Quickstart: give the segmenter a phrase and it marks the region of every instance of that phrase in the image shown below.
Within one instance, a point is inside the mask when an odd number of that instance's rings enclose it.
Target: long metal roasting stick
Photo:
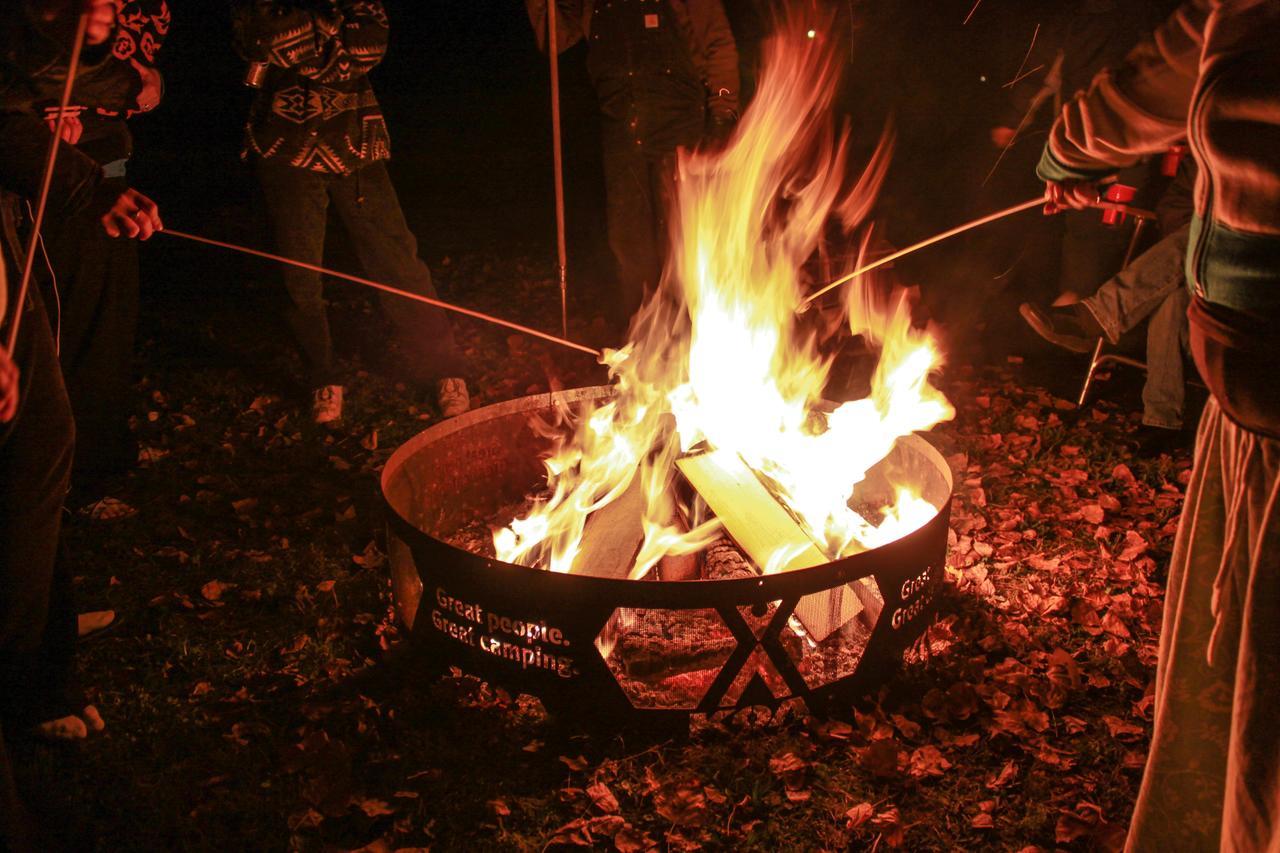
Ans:
[[[561,308],[562,334],[567,338],[567,256],[565,226],[565,209],[561,128],[558,52],[557,0],[548,0],[548,31],[547,40],[550,68],[553,156],[557,234],[558,274]]]
[[[293,266],[341,279],[504,327],[566,347],[598,357],[602,354],[600,350],[540,331],[536,329],[490,315],[357,276],[260,250],[171,229],[166,229],[157,233],[242,253]]]
[[[39,195],[33,217],[32,232],[28,243],[18,292],[6,346],[7,352],[12,353],[15,347],[24,311],[23,307],[28,293],[58,154],[62,134],[86,37],[90,13],[86,11],[80,15],[73,40],[57,119],[53,128],[45,163]]]
[[[834,281],[804,299],[797,308],[797,313],[802,313],[808,309],[810,303],[833,289],[842,285],[865,273],[938,242],[975,228],[1045,203],[1044,197],[1039,197],[988,215],[958,226],[869,263]],[[1089,209],[1110,210],[1135,216],[1140,219],[1154,219],[1156,215],[1153,211],[1121,203],[1099,200],[1089,205]]]
[[[806,297],[800,304],[797,310],[802,312],[807,309],[810,303],[832,290],[872,270],[924,248],[970,230],[1044,204],[1045,200],[1043,196],[1037,196],[1018,205],[975,219],[866,264],[841,277]]]

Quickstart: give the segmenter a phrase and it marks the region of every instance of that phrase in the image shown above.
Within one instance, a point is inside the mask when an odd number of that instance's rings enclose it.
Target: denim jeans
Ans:
[[[323,260],[328,206],[332,204],[347,232],[365,274],[371,279],[433,299],[437,296],[428,267],[417,255],[417,240],[409,229],[384,163],[376,162],[349,176],[326,175],[268,161],[259,161],[257,169],[279,252],[289,258],[319,265]],[[410,380],[426,387],[443,378],[465,376],[466,365],[455,343],[452,329],[444,310],[382,292],[379,303],[394,328]],[[337,383],[333,360],[333,349],[320,274],[287,265],[282,274],[293,305],[286,317],[302,352],[313,388]]]
[[[1183,353],[1187,345],[1188,325],[1186,313],[1190,298],[1185,285],[1184,264],[1188,241],[1189,226],[1183,226],[1162,239],[1101,286],[1095,294],[1081,301],[1090,310],[1111,343],[1118,343],[1122,335],[1149,317],[1146,346],[1147,376],[1143,391],[1143,423],[1152,426],[1175,429],[1182,427],[1185,391]]]
[[[618,284],[618,296],[611,307],[613,324],[620,329],[625,329],[647,295],[657,287],[666,260],[668,211],[675,185],[675,154],[662,156],[644,152],[625,139],[607,139],[604,151],[608,242],[616,263]]]

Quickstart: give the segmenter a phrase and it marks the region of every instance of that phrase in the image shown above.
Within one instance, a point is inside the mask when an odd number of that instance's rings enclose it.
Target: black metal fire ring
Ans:
[[[711,714],[759,705],[773,708],[799,698],[815,713],[878,687],[900,667],[903,652],[933,619],[945,560],[952,482],[946,462],[925,440],[912,435],[899,441],[893,463],[909,465],[922,481],[926,498],[942,508],[925,526],[886,546],[807,569],[752,578],[678,581],[634,581],[544,571],[506,563],[454,547],[432,533],[452,531],[466,518],[524,494],[543,477],[539,453],[544,444],[526,427],[531,416],[552,411],[554,406],[602,399],[613,393],[607,386],[526,397],[489,406],[428,428],[400,447],[385,466],[381,485],[389,510],[389,552],[397,610],[428,670],[455,666],[510,691],[536,695],[552,713],[602,728],[687,723],[692,714]],[[627,630],[618,626],[656,620],[678,627],[687,622],[715,627],[719,657],[708,661],[701,680],[688,696],[655,695],[667,682],[680,683],[681,673],[635,678],[608,663],[596,641],[604,630],[611,637]],[[797,640],[787,623],[803,597],[820,596],[864,577],[872,580],[883,604],[858,653],[839,636],[818,645]]]

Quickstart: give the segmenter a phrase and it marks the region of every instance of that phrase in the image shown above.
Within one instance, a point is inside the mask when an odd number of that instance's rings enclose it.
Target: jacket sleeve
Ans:
[[[740,88],[739,61],[736,43],[721,0],[689,0],[687,7],[695,65],[701,74],[709,94],[708,109],[715,118],[736,117],[738,113]]]
[[[557,22],[557,52],[563,52],[585,38],[584,9],[583,0],[556,0]],[[547,52],[547,0],[526,0],[526,7],[539,49],[543,52]]]
[[[1163,150],[1186,134],[1187,116],[1199,69],[1205,25],[1213,0],[1187,0],[1166,22],[1133,49],[1119,68],[1100,71],[1088,88],[1065,105],[1052,130],[1037,172],[1045,180],[1094,180],[1134,164],[1144,155]]]
[[[33,200],[38,197],[51,133],[41,118],[30,113],[0,113],[0,143],[5,153],[0,159],[0,188]],[[97,163],[73,146],[60,142],[58,155],[48,201],[48,212],[55,215],[63,215],[87,210],[95,212],[106,210],[111,200],[102,194],[102,172]]]
[[[344,82],[365,75],[380,63],[386,51],[389,29],[388,20],[382,4],[376,0],[339,0],[336,15],[297,10],[281,13],[255,6],[245,7],[237,18],[237,47],[245,58],[289,69],[322,83]]]

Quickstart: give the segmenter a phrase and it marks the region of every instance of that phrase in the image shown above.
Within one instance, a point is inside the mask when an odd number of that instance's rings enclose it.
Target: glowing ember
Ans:
[[[882,353],[869,396],[825,413],[821,396],[832,363],[818,352],[814,335],[798,326],[795,310],[801,301],[800,268],[815,250],[827,218],[836,213],[852,232],[869,208],[887,167],[890,140],[886,137],[857,184],[845,189],[845,136],[832,128],[831,101],[837,83],[837,61],[829,44],[794,22],[769,41],[760,89],[727,148],[721,153],[681,153],[673,219],[671,255],[660,287],[633,322],[628,345],[604,356],[617,386],[617,397],[576,420],[546,427],[559,442],[546,463],[551,496],[532,513],[494,534],[499,559],[571,572],[589,514],[621,496],[638,476],[646,497],[644,541],[630,576],[641,577],[665,555],[698,552],[721,533],[714,517],[687,531],[677,525],[672,487],[677,457],[703,445],[740,456],[831,558],[886,544],[920,527],[938,512],[908,484],[896,484],[897,499],[877,526],[848,506],[857,485],[903,434],[928,429],[953,415],[952,406],[928,381],[941,359],[931,337],[911,325],[908,304],[902,292],[880,299],[861,280],[849,285],[846,309],[850,330],[879,344]],[[762,570],[786,568],[795,547],[784,544]]]

